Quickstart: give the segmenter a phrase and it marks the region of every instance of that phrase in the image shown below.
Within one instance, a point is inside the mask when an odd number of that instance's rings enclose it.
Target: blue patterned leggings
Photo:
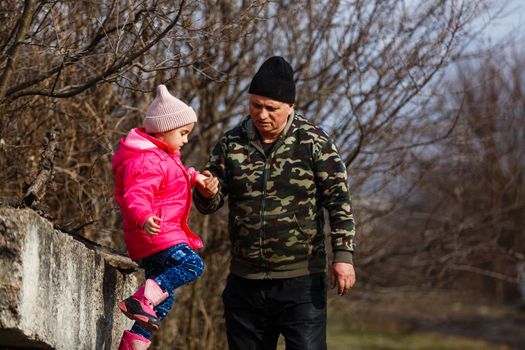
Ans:
[[[169,295],[167,299],[154,308],[159,320],[163,320],[172,307],[174,302],[174,290],[183,285],[199,278],[204,270],[204,263],[197,253],[191,249],[188,244],[179,244],[147,257],[143,259],[140,265],[145,271],[145,279],[154,279],[164,291],[168,292]],[[152,336],[152,331],[146,329],[135,323],[130,331],[148,339]]]

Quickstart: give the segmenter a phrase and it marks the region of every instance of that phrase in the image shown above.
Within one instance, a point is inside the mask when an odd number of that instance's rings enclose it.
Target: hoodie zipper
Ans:
[[[266,224],[265,219],[265,208],[267,189],[267,184],[271,166],[271,161],[275,152],[280,146],[282,142],[283,137],[280,137],[276,142],[272,149],[269,157],[266,157],[264,150],[260,145],[255,142],[252,142],[252,145],[264,156],[265,162],[263,173],[263,185],[262,198],[260,218],[261,218],[261,228],[259,238],[261,259],[263,263],[262,264],[264,271],[264,279],[269,279],[268,266],[268,262],[266,256],[266,249],[262,247],[265,240],[265,228]]]
[[[174,156],[170,155],[172,159],[178,166],[181,170],[184,175],[188,188],[186,201],[185,210],[183,216],[181,220],[181,225],[188,222],[187,221],[189,216],[190,206],[189,204],[191,200],[191,179],[189,178],[189,174],[187,174],[186,170],[181,161]]]
[[[265,230],[266,225],[265,218],[265,208],[266,198],[267,188],[266,190],[267,185],[268,175],[270,168],[269,158],[266,158],[264,171],[263,174],[263,191],[261,207],[261,224],[260,245],[260,249],[261,257],[263,261],[263,266],[265,275],[264,277],[265,279],[269,278],[268,271],[267,272],[268,264],[266,254],[266,248],[263,248],[263,243],[266,237]]]

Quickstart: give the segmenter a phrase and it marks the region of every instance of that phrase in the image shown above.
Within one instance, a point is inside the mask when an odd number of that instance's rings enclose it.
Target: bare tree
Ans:
[[[434,142],[444,134],[420,134],[423,126],[434,123],[424,108],[433,97],[428,89],[459,50],[468,33],[468,25],[485,7],[485,2],[446,0],[414,3],[396,0],[341,1],[206,1],[126,0],[98,1],[6,1],[0,3],[0,15],[6,29],[0,32],[0,106],[2,127],[0,131],[0,196],[21,198],[39,171],[39,146],[49,128],[58,129],[58,151],[53,161],[54,177],[41,201],[49,207],[49,214],[60,227],[104,244],[123,248],[118,211],[113,199],[110,161],[117,142],[130,128],[139,125],[157,83],[165,83],[175,95],[193,105],[198,112],[199,122],[190,145],[184,152],[186,163],[199,167],[203,165],[213,144],[247,112],[247,91],[250,79],[264,59],[272,55],[283,55],[293,64],[298,88],[297,109],[309,119],[322,125],[338,144],[348,166],[356,210],[362,226],[373,225],[374,218],[394,210],[398,193],[385,193],[386,186],[398,180],[401,172],[417,156],[411,151],[414,145]],[[220,296],[228,262],[228,234],[222,213],[205,218],[193,213],[193,225],[208,245],[202,252],[208,268],[202,279],[181,291],[174,313],[156,337],[156,342],[167,348],[210,349],[223,348],[225,344]],[[381,198],[383,205],[370,201],[373,197]],[[384,243],[378,238],[371,245]]]
[[[432,115],[436,126],[454,123],[455,127],[447,139],[419,151],[419,157],[404,174],[409,179],[423,170],[427,174],[410,196],[389,218],[385,218],[376,232],[392,227],[392,233],[383,236],[384,248],[380,254],[370,254],[367,261],[373,271],[381,271],[370,279],[377,283],[386,283],[386,276],[396,270],[402,277],[397,279],[397,283],[431,284],[453,289],[458,288],[493,297],[503,301],[518,298],[518,274],[524,261],[523,222],[525,215],[525,158],[524,97],[523,93],[525,56],[514,47],[503,52],[488,51],[482,61],[472,61],[458,66],[458,79],[451,82],[436,105],[437,114]],[[378,265],[391,266],[390,272]]]

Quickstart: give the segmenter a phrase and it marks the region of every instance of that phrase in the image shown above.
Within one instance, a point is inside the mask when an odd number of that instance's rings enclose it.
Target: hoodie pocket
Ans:
[[[250,261],[258,259],[260,248],[260,242],[259,238],[261,225],[259,216],[251,216],[245,217],[235,216],[230,226],[230,231],[232,246],[232,251],[234,255]]]
[[[312,250],[312,242],[317,232],[317,226],[315,218],[308,216],[304,213],[294,211],[265,217],[265,231],[264,244],[267,257],[270,261],[274,260],[278,263],[283,260],[300,260],[311,254]]]
[[[293,219],[299,231],[303,237],[306,242],[310,242],[314,238],[317,233],[317,221],[313,218],[303,215],[296,213],[294,213]]]

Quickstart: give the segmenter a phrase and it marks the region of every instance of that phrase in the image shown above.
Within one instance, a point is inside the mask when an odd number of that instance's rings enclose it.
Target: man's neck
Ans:
[[[280,130],[274,133],[269,134],[269,133],[262,134],[259,130],[257,130],[259,137],[262,143],[272,143],[276,142],[279,138],[281,134],[284,130],[286,126],[286,123],[285,123]]]
[[[269,143],[267,144],[273,143],[277,141],[280,135],[280,134],[273,136],[264,136],[259,134],[261,142],[264,143]]]

